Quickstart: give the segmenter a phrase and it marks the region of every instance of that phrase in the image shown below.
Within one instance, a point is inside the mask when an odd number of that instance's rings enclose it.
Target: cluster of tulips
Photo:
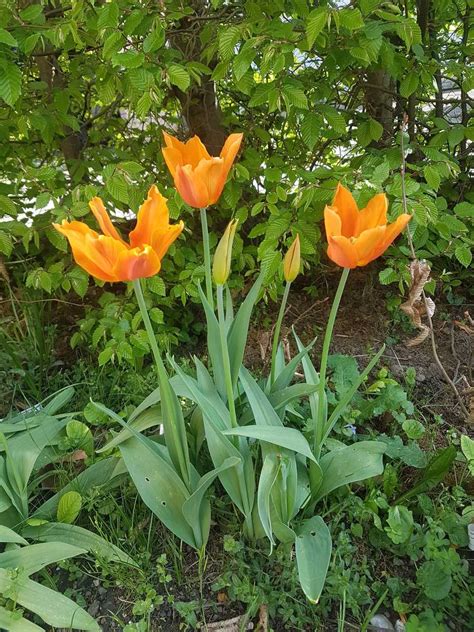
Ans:
[[[157,274],[168,248],[183,232],[184,223],[170,224],[166,200],[153,185],[138,213],[136,226],[126,242],[113,225],[100,198],[94,198],[89,204],[103,234],[78,221],[64,221],[55,228],[68,238],[76,262],[90,274],[106,282],[132,281],[155,362],[159,385],[125,420],[102,404],[94,404],[123,428],[100,451],[119,455],[144,502],[176,536],[197,550],[203,562],[212,519],[208,488],[218,478],[243,520],[243,533],[248,539],[268,538],[271,549],[277,542],[295,551],[300,583],[309,600],[318,601],[324,583],[332,549],[330,529],[315,511],[317,504],[336,488],[382,473],[385,444],[375,441],[358,441],[327,451],[325,441],[354,394],[379,359],[384,349],[380,350],[330,413],[326,393],[326,368],[334,323],[349,270],[364,265],[380,256],[409,222],[410,215],[400,215],[392,225],[387,223],[387,197],[379,193],[360,211],[350,191],[338,184],[332,204],[324,210],[328,257],[343,269],[326,328],[318,372],[309,357],[314,341],[305,347],[293,331],[298,353],[287,362],[280,339],[280,330],[291,285],[301,269],[299,236],[295,237],[284,259],[283,270],[286,286],[273,336],[270,376],[256,378],[242,365],[252,310],[260,294],[263,281],[261,273],[235,314],[227,284],[231,268],[232,245],[238,222],[231,219],[211,259],[206,212],[219,199],[242,141],[242,134],[230,134],[219,157],[211,157],[198,136],[184,143],[165,133],[164,158],[184,203],[200,210],[203,236],[206,291],[199,290],[207,325],[208,345],[208,367],[194,357],[195,373],[189,376],[170,356],[164,363],[147,311],[140,280]],[[205,445],[215,468],[205,472],[199,454]],[[309,399],[309,419],[298,420],[298,402]],[[303,365],[304,381],[295,379],[298,366]]]

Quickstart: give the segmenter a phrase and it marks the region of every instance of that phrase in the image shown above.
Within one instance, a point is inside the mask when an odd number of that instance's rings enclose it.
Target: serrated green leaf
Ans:
[[[400,95],[405,98],[407,98],[416,91],[419,84],[420,74],[416,71],[412,71],[403,79],[400,85]]]
[[[315,41],[326,25],[328,18],[328,11],[327,7],[318,7],[309,14],[305,21],[306,25],[305,31],[309,49],[312,48]]]
[[[167,69],[167,73],[170,81],[172,84],[177,86],[181,91],[185,92],[188,88],[190,84],[190,76],[186,69],[182,66],[178,64],[171,64]]]
[[[0,96],[9,106],[13,106],[16,102],[21,94],[22,74],[21,69],[15,64],[3,59],[0,64]]]

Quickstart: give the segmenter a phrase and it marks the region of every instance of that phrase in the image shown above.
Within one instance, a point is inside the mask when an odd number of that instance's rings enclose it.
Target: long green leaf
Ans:
[[[222,360],[222,352],[220,340],[220,334],[218,321],[214,312],[200,286],[198,286],[199,293],[205,314],[207,326],[207,346],[215,382],[218,391],[221,397],[225,397],[226,391],[223,365]]]
[[[332,548],[332,542],[330,533],[328,528],[320,516],[316,516],[304,522],[298,530],[295,543],[296,557],[299,579],[302,589],[309,600],[313,603],[318,603],[324,584],[330,560]]]
[[[316,337],[307,347],[301,346],[298,354],[293,357],[277,377],[271,388],[271,392],[278,392],[288,386],[293,379],[297,368],[303,358],[307,355],[314,345],[316,341]]]
[[[271,516],[271,500],[272,490],[276,482],[281,465],[280,460],[277,455],[273,453],[269,453],[264,458],[258,485],[257,498],[258,513],[265,533],[270,542],[270,554],[275,543],[273,536]]]
[[[0,568],[21,568],[28,576],[51,564],[86,553],[85,549],[61,542],[51,542],[49,543],[34,544],[0,553]]]
[[[133,410],[129,417],[128,421],[132,423],[135,419],[149,408],[161,402],[161,395],[160,388],[157,387]],[[169,378],[169,381],[174,391],[178,396],[183,397],[190,398],[188,393],[183,385],[179,376],[175,375]]]
[[[80,526],[71,524],[53,522],[34,526],[29,525],[23,528],[22,533],[25,537],[43,542],[60,542],[77,546],[103,559],[135,566],[137,566],[133,559],[118,547],[96,534]]]
[[[250,318],[264,280],[264,274],[261,272],[240,307],[230,327],[228,335],[228,346],[231,369],[232,383],[234,390],[236,386],[243,360],[247,340]]]
[[[281,427],[282,423],[278,415],[275,411],[265,394],[246,368],[242,366],[240,370],[240,380],[243,388],[246,394],[257,425],[277,426]]]
[[[229,468],[233,468],[241,462],[241,459],[232,457],[225,461],[221,466],[203,475],[199,481],[196,489],[186,501],[183,505],[183,514],[188,523],[192,527],[199,525],[200,540],[197,544],[199,548],[206,545],[209,536],[210,526],[210,506],[209,502],[204,502],[205,493],[218,475]]]
[[[14,577],[6,569],[0,569],[0,593],[8,593],[15,602],[35,613],[49,625],[54,627],[83,630],[93,632],[100,632],[99,626],[87,612],[68,598],[61,594],[23,576]]]
[[[128,427],[123,429],[119,432],[100,449],[96,450],[97,453],[101,453],[112,449],[118,446],[133,435],[131,428],[135,429],[138,432],[142,432],[145,430],[163,423],[163,419],[160,406],[152,406],[144,411],[133,420],[128,422]]]
[[[317,501],[335,489],[343,485],[363,480],[383,473],[383,455],[386,449],[386,443],[372,441],[363,441],[329,452],[319,460],[323,475],[323,479],[316,496]]]
[[[306,439],[299,430],[293,428],[257,425],[250,425],[223,431],[224,435],[244,436],[266,442],[293,451],[302,455],[313,461],[317,461],[314,456]]]
[[[18,611],[13,612],[1,606],[0,607],[0,628],[8,631],[9,632],[44,632],[44,628],[37,625],[20,616]]]

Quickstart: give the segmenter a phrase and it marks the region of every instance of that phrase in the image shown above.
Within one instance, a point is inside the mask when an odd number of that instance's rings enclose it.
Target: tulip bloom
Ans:
[[[296,237],[287,252],[284,258],[283,263],[283,271],[285,280],[289,283],[295,280],[300,271],[301,258],[300,253],[300,241],[298,233]]]
[[[130,243],[125,242],[111,222],[103,203],[99,197],[95,197],[90,201],[89,205],[103,233],[99,234],[82,222],[63,220],[62,224],[52,224],[56,229],[67,238],[71,246],[75,262],[93,276],[104,281],[112,282],[129,281],[152,276],[158,273],[161,267],[161,260],[166,253],[169,247],[182,232],[184,225],[182,221],[174,225],[169,225],[169,213],[165,199],[159,192],[156,186],[151,186],[147,199],[141,206],[138,213],[136,227],[129,235]]]
[[[227,138],[219,157],[211,157],[201,141],[197,135],[184,143],[164,132],[163,131],[166,147],[162,149],[165,161],[173,177],[176,188],[185,202],[195,208],[204,208],[216,203],[220,196],[244,135],[240,133],[232,134]]]
[[[383,254],[393,241],[403,230],[411,219],[411,215],[405,214],[400,215],[393,223],[387,225],[387,214],[388,202],[385,194],[377,194],[370,200],[365,208],[360,211],[351,193],[339,183],[332,204],[324,209],[325,226],[328,243],[327,256],[338,265],[345,268],[353,268],[366,265]]]

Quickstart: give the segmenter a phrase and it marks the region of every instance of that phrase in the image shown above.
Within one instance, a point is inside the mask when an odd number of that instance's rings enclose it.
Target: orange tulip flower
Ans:
[[[211,157],[201,141],[197,135],[184,143],[164,132],[163,131],[166,147],[162,149],[165,161],[173,177],[176,188],[185,202],[194,208],[204,208],[216,203],[221,194],[229,172],[241,143],[243,134],[239,133],[231,134],[227,139],[222,149],[219,157]]]
[[[98,222],[103,234],[99,234],[84,223],[76,221],[69,222],[65,220],[60,224],[52,225],[67,238],[71,246],[75,262],[90,274],[99,279],[110,282],[129,281],[152,276],[158,273],[161,267],[161,260],[166,253],[169,247],[182,232],[184,225],[182,221],[174,225],[169,225],[169,213],[165,199],[159,192],[156,186],[151,186],[147,198],[138,211],[136,227],[129,235],[130,243],[125,242],[111,222],[103,203],[99,197],[95,197],[90,201],[89,205]]]
[[[377,194],[370,200],[365,208],[360,211],[351,193],[339,183],[332,204],[324,209],[325,226],[328,243],[327,256],[338,265],[345,268],[354,268],[358,266],[364,266],[380,256],[403,230],[411,219],[411,215],[405,214],[400,215],[393,223],[387,225],[387,216],[388,202],[385,194]]]

